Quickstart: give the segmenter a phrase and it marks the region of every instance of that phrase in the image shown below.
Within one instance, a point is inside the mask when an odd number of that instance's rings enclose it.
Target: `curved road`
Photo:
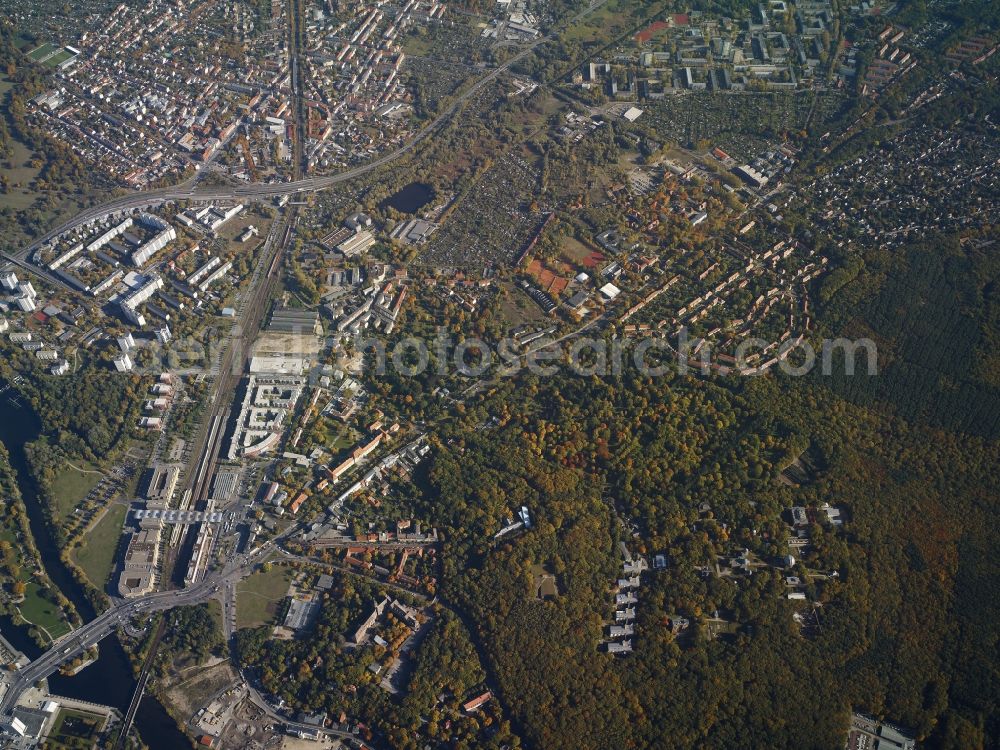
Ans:
[[[52,648],[13,675],[7,683],[7,689],[0,701],[0,717],[9,717],[20,696],[31,686],[55,672],[63,664],[77,657],[89,648],[97,644],[135,614],[145,614],[203,602],[212,597],[218,587],[229,581],[235,581],[250,575],[257,563],[256,558],[271,546],[261,547],[255,554],[242,554],[233,559],[223,568],[208,576],[199,583],[185,589],[159,592],[127,600],[116,600],[113,606],[89,622],[56,641]]]
[[[556,35],[555,31],[537,39],[516,55],[477,81],[411,140],[396,150],[364,165],[332,175],[310,177],[283,183],[254,183],[243,185],[200,188],[188,183],[119,197],[87,209],[50,231],[26,248],[9,258],[23,264],[30,254],[54,237],[112,211],[134,209],[158,205],[176,200],[220,200],[233,199],[256,200],[304,192],[315,192],[359,177],[394,161],[411,152],[460,109],[465,102],[519,61],[529,55],[538,47],[554,39]],[[566,25],[572,25],[604,5],[608,0],[592,0],[588,7],[567,21]]]
[[[409,153],[451,117],[466,101],[539,46],[554,38],[554,32],[538,39],[509,60],[477,81],[410,141],[396,150],[362,166],[333,175],[311,177],[284,183],[198,188],[187,184],[122,196],[87,209],[51,231],[14,256],[6,256],[25,267],[27,257],[39,247],[56,236],[109,212],[151,206],[182,199],[212,200],[235,199],[251,200],[321,190],[368,173]],[[19,671],[6,684],[7,689],[0,700],[0,717],[8,718],[20,697],[27,688],[55,672],[62,664],[75,658],[110,634],[134,614],[158,611],[199,603],[213,597],[218,586],[248,576],[256,565],[251,554],[243,554],[233,559],[222,569],[205,577],[201,582],[183,590],[165,591],[117,603],[80,628],[58,640],[51,649]],[[593,0],[590,6],[567,22],[572,24],[605,4],[606,0]],[[272,540],[277,543],[284,534]]]
[[[536,48],[547,41],[550,37],[543,37],[535,42],[476,82],[412,139],[398,149],[364,165],[337,174],[311,177],[287,182],[269,183],[253,183],[244,185],[208,187],[201,188],[185,184],[122,196],[88,208],[44,235],[15,255],[7,257],[22,263],[37,249],[55,237],[110,212],[150,207],[177,200],[258,200],[299,193],[319,191],[356,178],[397,160],[412,151],[459,110],[466,101]]]

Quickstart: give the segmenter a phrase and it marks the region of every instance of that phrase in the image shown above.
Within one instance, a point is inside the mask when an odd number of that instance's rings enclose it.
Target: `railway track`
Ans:
[[[278,281],[281,264],[290,245],[298,208],[290,205],[282,219],[283,225],[270,236],[281,237],[270,248],[265,241],[264,255],[259,266],[269,268],[267,273],[257,279],[241,316],[241,325],[236,336],[229,342],[223,354],[206,423],[200,434],[199,447],[192,454],[192,462],[181,491],[189,493],[189,507],[194,510],[204,510],[207,502],[226,436],[239,391],[239,385],[252,353],[252,345],[263,324],[269,300]],[[194,545],[194,527],[189,527],[184,533],[179,558],[183,564],[174,568],[174,580],[179,570],[185,570]]]

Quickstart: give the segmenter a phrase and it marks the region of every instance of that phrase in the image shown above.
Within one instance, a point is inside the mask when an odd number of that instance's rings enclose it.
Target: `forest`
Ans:
[[[990,244],[971,236],[963,241],[953,237],[931,237],[900,252],[871,250],[830,275],[820,290],[825,327],[829,334],[851,338],[871,337],[878,345],[879,372],[871,377],[859,371],[854,377],[819,378],[821,382],[856,403],[873,408],[889,408],[907,418],[993,439],[1000,437],[1000,382],[997,378],[1000,263]]]
[[[977,654],[996,652],[995,564],[987,531],[997,521],[991,478],[998,458],[997,443],[902,419],[890,409],[858,406],[809,379],[704,380],[669,376],[651,381],[627,372],[619,378],[523,378],[505,381],[443,423],[432,463],[418,477],[414,509],[445,535],[440,601],[468,626],[448,640],[452,653],[470,638],[466,669],[483,672],[514,732],[530,747],[744,747],[750,744],[792,747],[841,747],[850,710],[873,712],[910,726],[933,747],[986,747],[996,736],[997,671]],[[428,714],[409,711],[416,698],[391,701],[360,675],[367,657],[333,649],[341,668],[328,672],[327,643],[338,643],[365,602],[352,584],[332,597],[355,614],[339,614],[326,603],[316,633],[305,642],[267,642],[267,630],[241,633],[241,653],[260,669],[266,687],[304,709],[347,707],[361,718],[391,714],[381,729],[395,747],[412,747]],[[794,504],[816,509],[827,502],[847,509],[849,521],[841,531],[816,522],[794,572],[833,571],[837,576],[809,581],[808,593],[819,609],[819,630],[806,635],[792,620],[797,608],[784,597],[785,584],[775,570],[736,580],[701,575],[708,563],[744,548],[766,560],[789,552],[783,510]],[[636,654],[618,661],[598,648],[603,628],[612,616],[612,589],[620,567],[619,540],[641,555],[665,554],[670,564],[646,580],[637,621]],[[536,520],[529,533],[497,544],[492,535],[523,504]],[[805,453],[813,470],[799,487],[781,481],[783,470]],[[533,579],[538,565],[556,575],[558,595],[541,601]],[[674,638],[666,624],[675,613],[693,620],[691,638]],[[714,633],[710,619],[733,624],[729,634]],[[302,663],[322,664],[323,674],[308,673]],[[333,687],[323,699],[313,690],[318,683]],[[407,688],[415,695],[421,683],[414,677]],[[439,705],[432,726],[449,711]]]
[[[175,663],[189,654],[196,664],[203,662],[209,655],[222,655],[224,644],[218,623],[212,612],[210,604],[202,604],[177,608],[166,615],[167,623],[160,645],[159,653]]]
[[[996,583],[988,531],[997,521],[992,476],[999,457],[997,445],[850,404],[806,379],[763,378],[715,382],[678,378],[650,382],[624,376],[620,382],[563,378],[503,385],[464,415],[445,436],[426,478],[425,512],[447,535],[441,596],[472,618],[513,723],[530,747],[841,747],[851,709],[892,717],[937,747],[985,747],[997,737],[995,660],[977,660],[977,653],[996,653]],[[787,552],[781,510],[793,504],[815,508],[826,502],[849,508],[850,520],[841,531],[815,524],[801,570],[838,573],[810,589],[820,609],[818,633],[801,634],[779,575],[765,573],[734,581],[696,574],[714,556],[744,547],[764,557]],[[650,577],[640,603],[634,654],[618,661],[598,649],[602,625],[611,617],[618,539],[628,537],[638,552],[667,554],[668,568]],[[535,528],[512,542],[494,545],[491,537],[505,516],[522,503],[535,515]],[[779,473],[806,448],[817,457],[815,476],[797,488],[779,482]],[[556,573],[559,595],[553,600],[537,600],[529,571],[540,562]],[[664,618],[679,612],[695,621],[695,638],[672,638]],[[732,637],[713,637],[705,621],[716,612],[737,625]],[[491,431],[472,428],[493,416],[501,425]]]
[[[75,376],[63,378],[39,377],[23,379],[18,387],[44,425],[44,437],[51,451],[57,446],[63,457],[76,458],[100,464],[113,457],[133,428],[141,411],[143,392],[149,381],[137,375],[125,377],[109,375],[106,369],[83,366]],[[9,356],[9,350],[0,362],[0,377],[10,380],[31,366],[24,353],[16,350]],[[55,465],[50,461],[42,461],[37,468],[43,473],[36,473],[36,479],[45,480],[44,470]]]

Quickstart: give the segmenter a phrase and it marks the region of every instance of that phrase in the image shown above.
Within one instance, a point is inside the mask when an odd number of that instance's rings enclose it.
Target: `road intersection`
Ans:
[[[157,592],[141,597],[124,600],[115,600],[112,606],[89,622],[57,640],[49,650],[23,668],[7,676],[6,688],[0,701],[0,717],[9,719],[12,710],[25,690],[58,670],[61,665],[75,659],[109,635],[134,615],[146,615],[182,606],[198,604],[215,596],[222,586],[232,585],[250,575],[271,547],[270,543],[256,550],[237,556],[221,569],[206,576],[201,582],[184,589]]]
[[[237,200],[248,202],[325,190],[372,172],[409,154],[438,130],[471,98],[539,47],[556,37],[552,32],[535,41],[476,81],[452,101],[450,105],[400,148],[368,163],[336,174],[300,178],[293,181],[219,186],[200,186],[195,179],[170,187],[119,196],[84,210],[51,230],[17,253],[2,253],[4,258],[60,287],[66,286],[63,282],[30,261],[32,253],[62,234],[111,213],[153,207],[180,200],[208,201]],[[62,665],[78,657],[119,628],[125,626],[132,617],[200,603],[217,596],[224,589],[226,632],[231,635],[234,625],[234,586],[253,571],[274,545],[295,532],[295,526],[253,551],[234,557],[221,569],[208,573],[201,581],[183,589],[157,592],[127,600],[113,599],[112,606],[87,623],[57,640],[50,649],[22,669],[5,675],[0,682],[0,720],[9,721],[20,697],[28,688],[57,671]],[[568,21],[572,24],[604,5],[607,0],[594,0],[589,7]]]

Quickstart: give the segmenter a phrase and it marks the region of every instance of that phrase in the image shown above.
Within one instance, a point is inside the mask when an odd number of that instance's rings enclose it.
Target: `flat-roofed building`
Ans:
[[[203,522],[198,529],[190,562],[184,580],[186,586],[192,585],[200,580],[203,576],[210,559],[210,553],[213,546],[216,534],[216,529],[214,524]]]
[[[140,326],[145,324],[145,319],[138,310],[139,306],[144,303],[158,291],[163,288],[162,278],[155,274],[149,276],[141,283],[119,298],[118,303],[124,316],[132,323]]]
[[[373,222],[371,218],[368,214],[361,212],[350,215],[343,224],[352,230],[357,231],[364,228],[371,227]]]
[[[414,219],[398,225],[390,234],[390,238],[410,245],[419,244],[423,244],[437,228],[437,224],[421,219]]]
[[[735,174],[748,183],[759,189],[765,187],[768,181],[768,177],[748,165],[741,165],[732,170]]]
[[[5,290],[12,291],[17,288],[18,282],[18,278],[13,268],[9,266],[0,271],[0,285],[2,285]]]
[[[347,257],[355,256],[364,253],[374,245],[376,241],[374,236],[370,231],[362,230],[357,232],[352,236],[337,245],[337,250]]]
[[[274,311],[267,329],[268,332],[287,333],[302,333],[320,335],[322,331],[318,312],[291,308],[284,308]]]
[[[145,595],[154,590],[157,567],[159,560],[159,543],[162,524],[159,520],[145,519],[140,524],[140,529],[132,534],[129,540],[122,571],[119,577],[118,593],[125,598]]]
[[[127,372],[132,370],[134,366],[132,361],[127,353],[123,353],[113,361],[115,367],[118,372]]]
[[[146,493],[147,508],[166,508],[174,492],[179,476],[179,469],[174,466],[160,466],[154,468]]]

